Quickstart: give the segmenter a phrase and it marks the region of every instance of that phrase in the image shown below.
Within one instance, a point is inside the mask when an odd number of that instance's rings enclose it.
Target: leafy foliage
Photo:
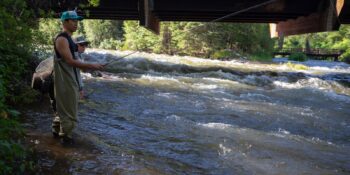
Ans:
[[[234,58],[238,56],[233,52],[234,51],[229,50],[222,50],[214,52],[211,57],[215,59],[221,59]]]
[[[0,74],[0,88],[2,92],[2,95],[0,95],[0,102],[15,103],[19,101],[26,101],[25,96],[21,97],[19,95],[24,93],[25,87],[23,81],[27,76],[28,71],[27,67],[30,60],[30,52],[32,49],[30,43],[32,43],[32,34],[31,27],[35,25],[34,21],[34,17],[30,10],[22,10],[26,8],[26,2],[24,1],[5,0],[0,2],[0,18],[2,19],[0,22],[0,55],[1,59]],[[20,99],[16,101],[16,97],[20,97]],[[4,107],[6,105],[0,105]]]
[[[271,61],[271,59],[273,56],[271,52],[269,51],[260,51],[262,52],[253,53],[255,54],[251,55],[250,59],[254,61],[258,61],[262,62]]]
[[[22,174],[29,173],[35,169],[35,163],[29,159],[31,159],[31,155],[23,145],[20,138],[24,137],[24,132],[21,127],[19,123],[13,120],[4,119],[0,119],[0,158],[1,156],[0,163],[0,174]]]
[[[350,64],[350,49],[347,50],[347,51],[340,56],[340,61],[346,62],[346,63]]]
[[[2,0],[0,3],[0,54],[1,61],[0,68],[0,158],[0,174],[20,174],[31,173],[29,172],[33,167],[33,162],[28,161],[28,153],[20,141],[23,136],[23,132],[18,122],[16,122],[14,118],[18,115],[18,112],[10,109],[13,104],[23,104],[23,102],[29,102],[33,93],[28,92],[29,84],[25,82],[30,74],[29,69],[28,71],[31,56],[30,53],[33,49],[32,44],[32,32],[31,27],[35,26],[35,21],[33,14],[30,10],[27,10],[26,1],[10,0]]]
[[[197,56],[208,57],[218,57],[221,51],[226,50],[231,50],[238,53],[244,53],[250,55],[255,55],[256,58],[271,57],[274,41],[269,36],[268,25],[262,24],[243,24],[221,23],[178,22],[164,22],[161,24],[160,35],[156,35],[143,27],[139,26],[138,21],[128,21],[98,20],[84,20],[80,23],[81,27],[77,33],[80,35],[86,35],[87,39],[91,42],[91,46],[95,48],[133,50],[160,53]],[[50,45],[52,38],[60,29],[59,20],[51,19],[40,20],[39,31],[46,40],[43,45]]]
[[[332,49],[336,49],[343,50],[345,51],[341,57],[340,56],[340,60],[347,61],[349,57],[350,49],[350,25],[342,25],[339,30],[340,31],[333,32],[329,32],[317,33],[300,35],[287,37],[285,40],[283,47],[288,48],[302,48],[306,46],[306,41],[308,40],[311,46],[311,48]]]
[[[91,43],[92,47],[96,47],[96,48],[100,46],[100,44],[106,40],[114,39],[117,40],[121,40],[123,35],[122,26],[122,21],[104,20],[83,20],[82,22],[84,31],[88,40],[92,42]]]
[[[99,46],[99,48],[106,49],[115,49],[119,50],[122,49],[124,43],[122,43],[124,42],[120,40],[116,40],[112,38],[108,39],[106,39],[101,42]]]
[[[295,53],[292,53],[289,57],[288,59],[290,60],[297,61],[306,61],[307,60],[307,56],[303,53],[299,52]]]
[[[43,18],[39,20],[39,25],[37,30],[35,30],[35,34],[39,36],[41,40],[36,41],[36,43],[38,43],[52,46],[53,44],[54,37],[61,31],[62,31],[61,23],[60,20],[47,18]]]
[[[100,1],[101,0],[88,0],[88,1],[90,5],[95,7],[99,5]]]
[[[158,36],[154,34],[146,29],[139,26],[137,21],[126,21],[125,23],[124,21],[125,43],[123,49],[127,49],[144,51],[148,51],[150,52],[154,50],[158,50],[155,48],[158,48],[159,51],[159,46],[161,43]]]
[[[215,52],[227,49],[250,54],[255,54],[261,52],[272,52],[273,48],[273,40],[269,37],[267,25],[257,24],[240,24],[218,23],[213,23],[183,22],[164,22],[161,26],[161,32],[159,36],[154,35],[145,29],[140,27],[135,21],[129,21],[124,23],[125,37],[125,42],[124,49],[128,49],[137,50],[158,52],[163,53],[193,55],[193,56],[216,57],[218,53]]]
[[[286,64],[287,66],[288,67],[295,70],[307,70],[310,68],[306,66],[301,64],[296,64],[289,62]]]

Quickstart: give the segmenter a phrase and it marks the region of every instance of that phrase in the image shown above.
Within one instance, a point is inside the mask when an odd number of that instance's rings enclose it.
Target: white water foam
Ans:
[[[299,64],[307,66],[310,69],[306,70],[300,70],[300,72],[313,73],[349,73],[350,71],[350,64],[347,64],[343,62],[337,62],[321,60],[308,60],[304,62],[292,61],[288,60],[288,58],[274,58],[273,61],[277,63],[285,63],[290,62],[295,64]],[[280,67],[282,69],[287,70],[291,68],[288,68],[285,64],[281,64]]]
[[[200,126],[213,129],[217,129],[222,130],[230,128],[232,128],[232,125],[223,123],[199,123],[196,125]]]
[[[271,101],[271,98],[262,94],[254,93],[245,93],[247,94],[242,94],[241,93],[240,98],[245,99],[252,100],[256,101],[255,100],[265,101],[263,102]]]
[[[313,90],[317,90],[322,91],[325,95],[334,100],[338,100],[343,101],[350,102],[349,92],[350,92],[346,87],[344,87],[338,83],[331,80],[324,80],[317,78],[308,78],[306,79],[302,79],[296,82],[297,83],[292,83],[281,81],[274,81],[273,83],[276,87],[281,88],[294,89],[298,89],[307,88]]]

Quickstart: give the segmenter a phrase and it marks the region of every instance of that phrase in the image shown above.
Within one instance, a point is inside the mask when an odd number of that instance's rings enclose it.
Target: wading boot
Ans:
[[[59,138],[60,124],[60,119],[57,115],[56,113],[52,123],[52,134],[54,138]]]
[[[65,136],[60,136],[60,142],[62,146],[67,147],[74,146],[75,144],[74,138],[73,140],[72,138]]]

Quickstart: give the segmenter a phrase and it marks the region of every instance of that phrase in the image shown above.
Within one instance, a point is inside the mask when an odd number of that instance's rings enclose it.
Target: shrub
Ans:
[[[11,110],[11,105],[16,106],[20,106],[24,102],[30,102],[29,98],[32,94],[27,91],[29,88],[29,83],[28,79],[31,75],[30,69],[31,51],[34,50],[33,45],[32,30],[35,26],[37,21],[27,5],[27,1],[9,0],[0,0],[0,28],[0,100],[0,174],[30,174],[33,167],[33,162],[29,161],[30,157],[22,142],[24,135],[20,125],[15,117],[19,114],[16,110]]]
[[[7,108],[5,104],[5,94],[6,90],[5,92],[4,80],[3,82],[1,75],[0,77],[0,118],[1,118],[3,113],[4,113],[6,108]],[[0,64],[0,70],[2,66]]]
[[[296,64],[289,62],[286,64],[287,66],[288,67],[295,70],[307,70],[310,69],[306,66],[301,64]]]
[[[219,50],[221,51],[217,51],[212,54],[211,57],[215,59],[222,59],[233,58],[237,57],[237,53],[236,55],[233,51],[229,50]]]
[[[273,56],[272,53],[268,52],[259,52],[261,53],[256,53],[251,55],[249,58],[250,60],[257,61],[267,62],[272,60]]]
[[[1,156],[0,163],[0,174],[30,174],[34,171],[35,167],[35,163],[29,159],[33,158],[32,157],[31,153],[23,146],[22,139],[24,135],[24,131],[20,125],[16,120],[12,119],[8,119],[0,118],[0,158]],[[18,113],[14,111],[10,111],[9,115],[13,117],[13,115],[18,115]]]
[[[115,40],[117,39],[109,38],[111,39],[106,39],[101,42],[99,46],[99,48],[104,49],[111,49],[115,50],[115,49],[119,50],[123,47],[124,43],[120,40]]]
[[[299,52],[295,53],[293,53],[289,56],[289,60],[298,61],[306,61],[307,59],[307,58],[306,54]]]
[[[348,50],[342,54],[339,58],[339,60],[347,63],[350,64],[350,49]]]

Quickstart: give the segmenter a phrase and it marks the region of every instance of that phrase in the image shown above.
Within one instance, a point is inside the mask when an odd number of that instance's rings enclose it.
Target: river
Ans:
[[[83,74],[87,98],[80,103],[79,123],[75,133],[81,147],[66,150],[60,147],[57,141],[50,137],[50,111],[28,110],[26,124],[32,133],[32,141],[45,152],[53,153],[54,157],[41,158],[40,163],[48,174],[59,174],[63,172],[71,174],[244,174],[286,174],[350,174],[350,64],[321,61],[309,61],[301,63],[307,67],[297,68],[285,63],[286,59],[275,59],[273,63],[259,63],[242,60],[222,61],[197,58],[141,53],[137,53],[111,63],[101,77],[95,77],[88,73]],[[88,61],[106,62],[131,52],[125,52],[98,50],[88,50]],[[68,162],[56,160],[66,156],[70,157]]]

